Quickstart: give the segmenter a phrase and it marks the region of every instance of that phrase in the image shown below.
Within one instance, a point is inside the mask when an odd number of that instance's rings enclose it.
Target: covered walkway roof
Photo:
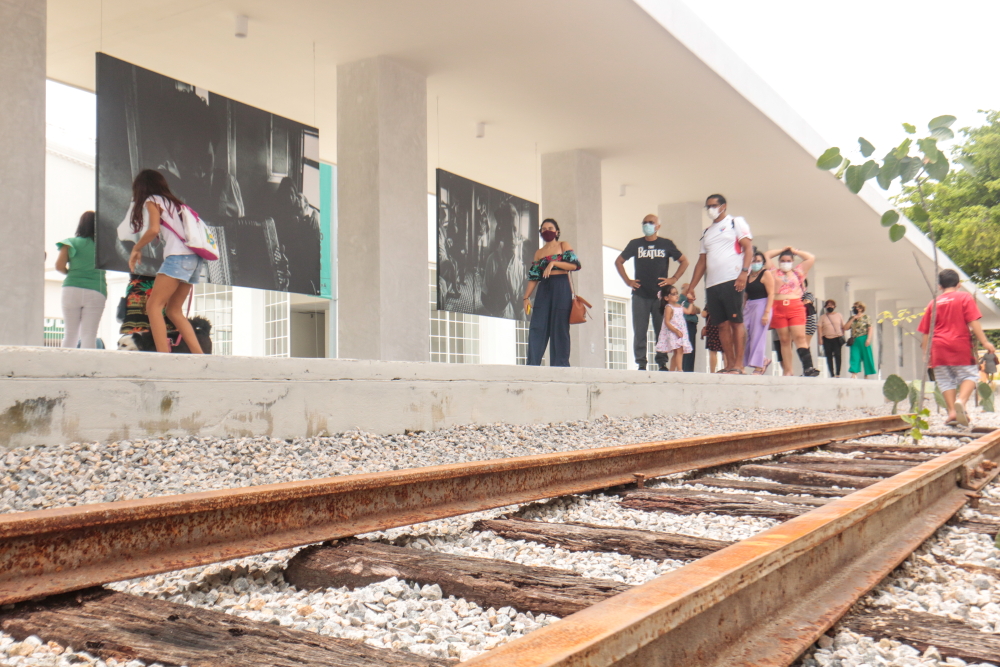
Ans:
[[[790,244],[814,251],[825,276],[848,276],[856,289],[878,289],[879,298],[922,306],[930,295],[915,267],[914,252],[926,268],[929,245],[914,227],[902,242],[892,245],[877,220],[888,205],[873,185],[856,197],[827,173],[814,168],[815,157],[826,148],[823,140],[678,0],[423,0],[419,3],[398,0],[218,0],[48,0],[48,77],[93,90],[96,50],[321,128],[321,158],[336,163],[336,66],[376,55],[390,56],[427,76],[429,192],[437,166],[538,202],[540,154],[582,148],[602,158],[603,242],[619,248],[638,233],[638,220],[661,204],[698,201],[714,191],[726,194],[733,212],[747,217],[757,235],[772,245]],[[985,326],[1000,327],[1000,310],[980,294]],[[234,37],[235,15],[250,16],[249,38]],[[486,122],[486,138],[475,139],[475,124]]]

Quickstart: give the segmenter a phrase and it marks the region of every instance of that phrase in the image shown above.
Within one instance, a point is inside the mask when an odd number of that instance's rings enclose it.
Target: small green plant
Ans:
[[[981,381],[978,385],[978,391],[982,408],[986,412],[994,412],[994,392],[990,385]]]
[[[939,409],[947,409],[947,404],[939,387],[935,382],[934,389],[934,398],[937,405]]]
[[[909,404],[909,413],[916,413],[922,403],[920,393],[921,385],[919,381],[914,380],[909,386],[908,392]]]
[[[887,400],[893,402],[892,415],[898,414],[898,404],[909,396],[909,389],[905,381],[898,375],[892,373],[885,381],[883,387],[883,394]]]
[[[913,414],[902,415],[901,419],[911,426],[910,435],[914,443],[918,443],[923,437],[923,432],[929,428],[929,423],[927,420],[931,414],[929,408],[922,408],[920,411]]]

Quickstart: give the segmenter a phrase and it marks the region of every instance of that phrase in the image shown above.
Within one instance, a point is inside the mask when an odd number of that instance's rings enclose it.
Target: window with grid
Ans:
[[[528,341],[530,321],[526,320],[515,320],[516,344],[515,352],[517,365],[527,365]]]
[[[267,291],[264,293],[265,335],[265,356],[274,357],[289,357],[289,338],[290,298],[289,293]]]
[[[432,266],[430,270],[430,361],[449,363],[471,363],[476,364],[480,362],[479,316],[474,315],[437,310],[437,286],[436,269]]]
[[[605,298],[606,324],[605,328],[606,342],[606,367],[610,369],[627,369],[629,360],[628,353],[628,342],[626,312],[626,300]]]
[[[232,355],[232,287],[225,285],[218,285],[207,283],[200,283],[195,285],[193,308],[195,314],[206,318],[212,324],[211,337],[213,344],[213,355]]]
[[[65,328],[63,318],[44,318],[43,333],[43,343],[45,347],[61,347],[64,336]]]

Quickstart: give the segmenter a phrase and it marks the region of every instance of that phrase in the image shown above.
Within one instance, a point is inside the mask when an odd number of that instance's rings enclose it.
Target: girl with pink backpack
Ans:
[[[141,249],[159,237],[164,246],[164,258],[146,303],[146,311],[157,352],[171,352],[171,347],[164,318],[164,310],[194,354],[203,353],[193,328],[183,311],[184,303],[199,278],[205,259],[218,259],[217,253],[213,258],[210,249],[205,256],[187,240],[195,236],[189,231],[193,227],[197,235],[198,223],[204,226],[193,211],[172,193],[163,175],[155,170],[148,169],[140,172],[132,183],[133,199],[126,217],[134,233],[144,231],[132,250],[129,259],[130,270],[134,273],[142,258]],[[204,238],[199,238],[193,243],[204,242]],[[215,245],[209,233],[208,240]],[[197,222],[192,225],[192,216]]]

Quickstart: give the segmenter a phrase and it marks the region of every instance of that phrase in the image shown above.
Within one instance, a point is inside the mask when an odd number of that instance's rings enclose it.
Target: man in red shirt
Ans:
[[[985,336],[978,320],[982,317],[974,298],[970,293],[957,291],[960,280],[958,273],[950,268],[939,273],[940,294],[936,299],[937,311],[931,348],[930,367],[934,369],[935,380],[946,401],[948,413],[947,425],[969,426],[969,421],[965,405],[975,388],[978,380],[978,368],[973,350],[970,328],[982,346],[991,353],[995,353],[995,348]],[[918,328],[923,335],[922,349],[927,349],[933,301],[927,308]]]

